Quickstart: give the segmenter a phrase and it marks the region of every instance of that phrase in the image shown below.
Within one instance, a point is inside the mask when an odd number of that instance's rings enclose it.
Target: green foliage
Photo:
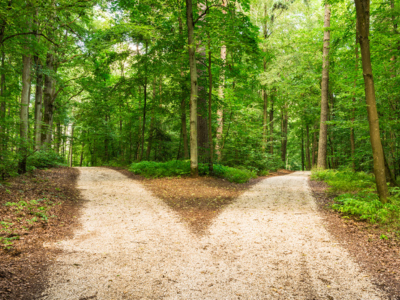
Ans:
[[[138,163],[134,163],[130,166],[129,170],[134,173],[148,178],[150,177],[155,178],[164,177],[185,176],[189,176],[191,171],[190,166],[190,161],[186,160],[185,161],[175,160],[174,161],[160,162],[145,161]],[[254,172],[244,169],[239,169],[216,164],[213,167],[215,176],[226,179],[231,182],[244,183],[256,176]],[[199,175],[209,175],[209,165],[200,163],[199,166]]]
[[[325,181],[330,186],[330,190],[332,193],[355,192],[359,191],[366,188],[372,188],[375,184],[375,180],[373,175],[363,172],[354,172],[349,169],[345,169],[342,171],[327,169],[329,170],[317,170],[312,172],[311,178],[312,180]]]
[[[400,187],[389,188],[390,195],[388,203],[382,203],[377,195],[375,183],[373,175],[362,172],[353,172],[345,168],[343,171],[330,170],[318,171],[313,172],[311,178],[314,180],[322,180],[328,183],[330,187],[330,191],[339,195],[333,199],[335,202],[332,206],[332,208],[346,215],[353,215],[363,220],[366,220],[371,223],[377,223],[395,226],[400,226]]]
[[[63,166],[67,166],[64,158],[56,153],[52,151],[38,151],[29,156],[27,160],[27,165],[31,168],[43,169],[47,168]]]

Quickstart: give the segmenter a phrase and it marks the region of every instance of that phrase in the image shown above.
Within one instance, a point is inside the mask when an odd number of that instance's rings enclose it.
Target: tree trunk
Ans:
[[[74,124],[72,124],[71,129],[70,145],[69,154],[69,166],[72,167],[73,165],[73,144],[74,128]]]
[[[274,142],[273,138],[274,124],[274,96],[275,95],[271,94],[271,106],[269,119],[270,123],[270,154],[273,154],[274,150]]]
[[[312,148],[312,167],[315,167],[317,163],[317,155],[318,157],[317,148],[317,143],[318,145],[317,138],[317,125],[314,125],[313,129],[314,129],[313,137]]]
[[[207,76],[205,72],[204,66],[206,66],[206,51],[205,44],[201,40],[197,40],[196,59],[197,57],[198,93],[198,121],[197,125],[198,147],[198,158],[199,162],[208,163],[210,157],[209,153],[210,149],[208,134],[208,118],[207,113],[208,109],[207,104],[207,95],[206,80]],[[201,11],[206,9],[203,3],[198,2],[197,4],[199,11],[200,16]]]
[[[136,149],[135,157],[137,161],[140,161],[140,149],[142,130],[141,126],[142,118],[143,117],[139,116],[138,137]],[[141,86],[139,86],[138,89],[138,99],[139,109],[141,106]],[[139,49],[139,43],[137,43],[137,51],[138,61],[139,59],[140,52]],[[139,65],[138,63],[138,67],[139,69]]]
[[[59,122],[58,121],[56,127],[57,129],[56,149],[56,153],[59,154],[60,154],[61,137],[62,133],[61,132],[61,123]]]
[[[24,55],[23,58],[22,88],[21,98],[20,119],[20,131],[21,145],[19,151],[21,155],[21,161],[20,159],[18,170],[20,174],[26,172],[26,161],[28,153],[28,125],[29,101],[30,79],[30,73],[31,59],[30,55]]]
[[[323,58],[322,74],[321,91],[321,106],[320,129],[318,151],[318,158],[317,169],[326,169],[327,149],[327,125],[326,123],[328,115],[328,108],[329,88],[329,58],[330,36],[330,30],[326,30],[330,27],[330,17],[331,13],[329,4],[325,4],[325,8],[324,27],[325,28],[324,35]]]
[[[268,95],[266,90],[264,89],[262,90],[263,104],[263,129],[262,148],[263,152],[264,152],[267,145],[268,140],[267,136],[268,118],[268,110],[267,112],[268,104]]]
[[[184,159],[188,159],[189,157],[188,141],[187,134],[186,115],[186,100],[184,96],[182,94],[181,111],[181,127],[183,144],[184,152]]]
[[[365,87],[365,95],[366,99],[371,143],[373,154],[374,171],[378,193],[381,202],[386,203],[388,195],[388,189],[386,183],[384,155],[380,135],[378,112],[377,111],[373,77],[370,53],[369,36],[370,8],[370,0],[355,0],[356,11],[359,28],[359,38]]]
[[[145,137],[144,139],[145,133],[145,129],[146,115],[147,95],[147,55],[148,47],[148,43],[146,40],[145,45],[145,53],[146,57],[145,66],[145,73],[144,92],[144,97],[143,116],[142,131],[141,142],[141,146],[140,157],[139,161],[141,161],[143,157],[144,153],[144,143]]]
[[[80,162],[79,166],[82,167],[83,161],[83,156],[85,143],[83,141],[82,144],[81,149]]]
[[[3,49],[2,51],[1,65],[1,69],[0,90],[0,159],[3,159],[3,151],[6,150],[6,142],[5,144],[6,138],[6,107],[5,92],[6,86],[5,84],[6,80],[4,70],[5,66],[4,61],[5,63],[5,54]]]
[[[220,161],[222,160],[222,146],[223,140],[222,142],[223,136],[223,107],[220,106],[217,111],[217,121],[216,144],[216,150],[217,160]],[[221,49],[221,53],[220,55],[222,63],[221,68],[222,69],[220,79],[220,83],[218,91],[218,96],[221,103],[224,98],[224,86],[225,76],[223,68],[225,67],[226,55],[226,46],[222,45]],[[226,7],[227,5],[227,0],[222,0],[222,6]],[[225,10],[222,10],[223,14],[227,14]]]
[[[307,170],[311,170],[311,165],[310,148],[309,129],[309,126],[310,125],[306,124],[306,168]]]
[[[198,87],[198,80],[195,54],[194,29],[193,17],[192,0],[186,0],[186,9],[188,33],[189,59],[191,86],[190,104],[191,102],[190,111],[190,145],[191,173],[194,177],[198,176],[198,156],[197,133],[197,109]]]
[[[50,142],[51,134],[51,128],[53,120],[54,105],[53,101],[54,95],[54,81],[53,77],[54,67],[54,58],[53,54],[49,52],[47,55],[46,63],[46,67],[48,72],[45,76],[45,84],[43,102],[44,109],[43,122],[43,129],[41,139],[42,147],[47,148]]]
[[[36,74],[36,81],[35,104],[35,120],[34,135],[35,149],[38,150],[40,149],[42,144],[41,141],[41,134],[42,128],[41,130],[42,120],[42,111],[43,89],[43,77],[42,66],[40,60],[38,56],[35,56]]]
[[[156,79],[154,76],[153,85],[153,103],[152,114],[150,124],[149,134],[149,138],[147,147],[146,158],[149,162],[150,159],[150,155],[152,147],[153,138],[154,138],[153,134],[154,128],[155,117],[154,113],[156,100]]]
[[[181,67],[181,81],[182,79],[181,88],[181,98],[182,96],[181,105],[181,131],[183,143],[184,154],[184,158],[185,160],[189,158],[189,153],[187,133],[186,116],[186,107],[185,86],[185,76],[183,71]],[[181,17],[180,11],[179,9],[179,14],[178,18],[179,24],[179,33],[182,37],[183,35],[183,25]],[[180,2],[179,5],[180,7]]]
[[[303,172],[305,168],[304,149],[304,129],[302,124],[301,129],[301,167]]]
[[[356,170],[355,163],[355,142],[354,129],[355,113],[355,109],[356,99],[354,95],[352,99],[353,104],[351,122],[352,125],[350,129],[350,140],[351,152],[352,168],[354,172]],[[355,71],[356,75],[354,79],[354,88],[356,88],[357,77],[358,67],[358,62],[359,58],[358,47],[359,42],[358,37],[358,22],[356,22],[356,29],[355,50]]]
[[[212,61],[211,52],[210,42],[209,40],[208,59],[208,69],[209,85],[209,89],[208,96],[209,94],[208,105],[208,122],[209,152],[209,171],[211,175],[213,172],[213,149],[212,128],[212,74],[211,65]]]
[[[287,103],[285,102],[283,109],[284,110],[283,114],[282,129],[282,135],[281,154],[281,158],[284,163],[286,162],[287,150],[287,139],[288,121],[288,114]]]

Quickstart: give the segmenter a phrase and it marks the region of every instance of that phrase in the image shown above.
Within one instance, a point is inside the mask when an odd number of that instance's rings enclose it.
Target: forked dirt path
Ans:
[[[176,213],[160,200],[154,197],[138,183],[113,170],[102,168],[81,168],[79,183],[83,196],[88,201],[84,206],[81,217],[82,228],[77,231],[74,238],[51,246],[64,250],[49,272],[49,285],[41,299],[246,299],[369,299],[387,299],[384,295],[372,285],[369,279],[341,246],[329,236],[318,213],[307,184],[308,172],[297,172],[290,175],[268,178],[254,186],[218,215],[209,229],[209,234],[200,237],[192,234]]]

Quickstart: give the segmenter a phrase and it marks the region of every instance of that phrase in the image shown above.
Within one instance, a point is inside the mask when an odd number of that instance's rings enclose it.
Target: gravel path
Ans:
[[[82,228],[77,231],[74,238],[51,246],[65,250],[49,271],[50,283],[42,299],[191,299],[308,299],[386,299],[383,294],[372,285],[367,275],[363,273],[342,247],[329,236],[318,213],[307,184],[308,172],[297,172],[290,175],[268,178],[257,184],[224,210],[214,221],[209,230],[209,234],[199,238],[191,233],[175,212],[158,199],[154,197],[138,183],[113,170],[102,168],[80,168],[81,175],[78,183],[87,202],[82,210],[81,220]]]

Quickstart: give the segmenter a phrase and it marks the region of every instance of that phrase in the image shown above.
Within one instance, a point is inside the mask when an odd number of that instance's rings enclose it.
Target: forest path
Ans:
[[[154,197],[140,184],[116,171],[104,168],[80,168],[81,174],[78,183],[87,202],[82,209],[81,219],[82,227],[77,230],[73,239],[63,241],[53,246],[64,250],[49,271],[49,284],[41,299],[116,299],[319,299],[385,299],[382,293],[373,286],[366,274],[362,273],[343,248],[330,237],[323,225],[308,187],[308,172],[297,172],[289,175],[267,178],[251,188],[225,209],[214,221],[209,230],[209,234],[200,237],[192,234],[176,213],[160,200]]]

